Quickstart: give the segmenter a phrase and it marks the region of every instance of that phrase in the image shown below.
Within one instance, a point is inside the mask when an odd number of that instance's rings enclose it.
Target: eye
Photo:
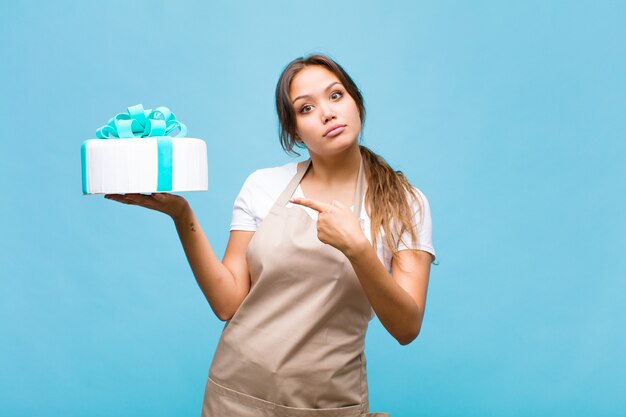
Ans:
[[[305,114],[311,111],[312,106],[308,104],[301,107],[300,112],[302,114]]]
[[[331,93],[330,98],[333,100],[337,100],[343,97],[343,93],[340,91],[333,91],[335,92]]]

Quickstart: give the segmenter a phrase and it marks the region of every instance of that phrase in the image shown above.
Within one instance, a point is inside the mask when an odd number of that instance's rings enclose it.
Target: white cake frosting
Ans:
[[[158,150],[157,138],[149,137],[142,138],[106,139],[91,139],[84,142],[82,151],[83,187],[83,194],[115,194],[136,193],[198,191],[206,191],[208,187],[207,151],[205,142],[201,139],[177,137],[171,138],[172,147],[171,158],[171,190],[157,190],[159,173]]]

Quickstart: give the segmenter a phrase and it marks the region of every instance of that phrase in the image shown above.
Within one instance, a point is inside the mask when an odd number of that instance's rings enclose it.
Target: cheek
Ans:
[[[296,120],[296,130],[299,134],[301,136],[307,137],[309,132],[311,131],[311,125],[310,118],[300,118]]]
[[[359,110],[356,104],[356,102],[352,101],[348,104],[348,108],[346,109],[349,115],[351,120],[356,121],[360,123],[360,117]]]
[[[356,102],[352,97],[347,94],[343,97],[345,98],[339,102],[342,107],[345,111],[356,112],[358,116],[358,107]]]

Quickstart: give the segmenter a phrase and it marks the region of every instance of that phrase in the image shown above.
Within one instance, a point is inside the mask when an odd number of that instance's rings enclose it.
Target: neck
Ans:
[[[319,183],[331,186],[353,181],[358,174],[359,167],[361,162],[361,157],[359,145],[355,142],[355,146],[339,154],[331,156],[320,156],[314,153],[310,153],[312,164],[307,174],[312,179]]]

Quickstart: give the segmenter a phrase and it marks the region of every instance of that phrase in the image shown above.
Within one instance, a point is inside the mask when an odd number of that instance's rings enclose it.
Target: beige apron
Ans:
[[[300,166],[296,174],[276,201],[249,243],[247,257],[251,280],[250,291],[231,320],[225,326],[213,359],[206,388],[202,413],[202,417],[320,417],[387,416],[383,413],[369,413],[364,338],[372,310],[353,268],[342,252],[318,240],[316,221],[301,207],[285,207],[310,165],[310,160]],[[354,207],[355,216],[359,217],[365,186],[362,164],[359,170]]]

